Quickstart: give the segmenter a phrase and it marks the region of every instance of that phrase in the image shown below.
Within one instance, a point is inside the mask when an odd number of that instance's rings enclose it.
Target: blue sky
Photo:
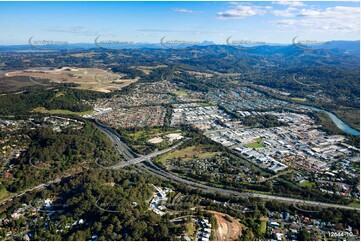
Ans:
[[[329,40],[354,40],[359,39],[360,31],[360,3],[356,1],[352,2],[283,2],[272,2],[255,1],[251,2],[0,2],[0,44],[26,44],[33,35],[35,40],[64,41],[71,43],[94,43],[94,38],[99,37],[104,40],[159,43],[161,38],[165,36],[167,40],[194,41],[201,41],[206,40],[221,44],[226,43],[226,39],[231,36],[233,40],[240,40],[263,41],[269,43],[291,43],[293,37],[298,36],[299,39],[324,41]]]

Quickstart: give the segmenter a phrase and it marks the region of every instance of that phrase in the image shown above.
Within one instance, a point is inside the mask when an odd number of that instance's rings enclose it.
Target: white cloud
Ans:
[[[234,2],[229,3],[230,8],[231,9],[216,13],[219,19],[243,19],[249,17],[260,15],[271,14],[277,19],[269,22],[270,23],[276,25],[284,29],[289,30],[313,32],[336,34],[341,33],[358,33],[360,30],[360,23],[359,19],[360,13],[360,7],[337,6],[324,9],[320,9],[310,8],[306,6],[301,2],[293,1],[280,1],[273,4],[283,5],[276,8],[269,6],[256,6],[249,3],[241,3],[241,4]]]
[[[292,7],[288,8],[284,10],[275,10],[271,11],[272,14],[278,17],[294,17],[296,16],[296,12],[294,12],[298,10],[297,9]]]
[[[199,14],[204,12],[200,11],[196,11],[184,8],[176,8],[172,9],[173,11],[182,13],[193,14]]]
[[[301,9],[297,15],[297,17],[292,19],[283,19],[270,22],[284,28],[294,28],[312,31],[332,33],[356,33],[360,31],[360,24],[359,20],[360,12],[360,7],[355,7],[338,6],[334,7],[329,7],[324,10],[306,9]]]
[[[271,3],[281,5],[292,7],[299,7],[304,6],[304,3],[303,2],[295,1],[278,1],[274,2]]]
[[[89,30],[82,26],[77,26],[70,28],[66,28],[54,27],[56,28],[47,29],[48,32],[55,32],[66,33],[84,35],[96,35],[105,34],[103,33],[107,31],[105,29],[101,30]]]
[[[248,5],[240,5],[236,6],[232,9],[222,12],[218,12],[217,15],[219,18],[224,19],[230,18],[231,19],[241,19],[247,17],[258,15],[263,15],[267,13],[267,11],[264,7]]]

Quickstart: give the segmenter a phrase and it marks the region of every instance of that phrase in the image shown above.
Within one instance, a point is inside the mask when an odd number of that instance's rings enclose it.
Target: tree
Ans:
[[[301,230],[303,231],[299,232],[298,236],[298,240],[305,241],[307,241],[311,240],[311,233],[305,230]]]

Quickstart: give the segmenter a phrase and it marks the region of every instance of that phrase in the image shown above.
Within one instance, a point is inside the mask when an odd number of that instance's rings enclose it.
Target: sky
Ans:
[[[294,37],[304,40],[317,41],[340,40],[358,40],[360,33],[360,4],[357,0],[352,2],[338,1],[307,1],[303,2],[293,1],[243,1],[241,2],[0,2],[0,45],[21,44],[27,44],[30,38],[34,41],[54,41],[54,43],[94,43],[95,39],[106,41],[137,43],[160,43],[161,39],[168,41],[196,42],[209,41],[219,44],[225,44],[229,37],[234,41],[242,41],[291,44]]]

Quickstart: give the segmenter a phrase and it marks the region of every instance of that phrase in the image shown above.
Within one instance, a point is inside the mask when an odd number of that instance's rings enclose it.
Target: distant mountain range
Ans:
[[[58,45],[0,45],[0,51],[41,51],[68,50],[84,50],[101,48],[106,50],[127,49],[139,49],[143,48],[156,49],[166,49],[193,48],[199,46],[200,48],[208,46],[227,46],[224,44],[216,44],[211,41],[204,41],[200,43],[192,44],[171,44],[168,42],[164,41],[164,43],[147,43],[113,44],[91,43],[81,43]],[[229,46],[242,49],[248,52],[262,54],[273,54],[286,51],[291,48],[293,52],[295,47],[313,50],[332,50],[338,52],[349,52],[360,55],[360,40],[352,41],[334,40],[336,41],[329,41],[322,44],[315,45],[291,44],[290,45],[273,43],[275,44],[249,45],[235,46],[229,45]]]
[[[359,53],[360,53],[360,40],[356,41],[345,41],[339,40],[337,41],[331,41],[327,42],[321,46],[321,48],[330,49],[342,49],[348,51]]]

